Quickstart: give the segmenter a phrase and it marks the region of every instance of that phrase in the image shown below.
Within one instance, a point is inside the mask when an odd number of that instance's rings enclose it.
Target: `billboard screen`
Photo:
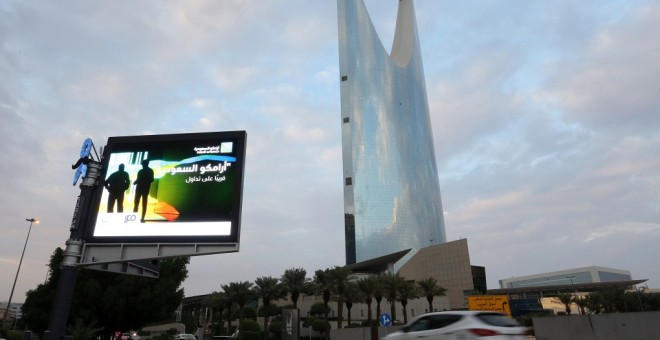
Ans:
[[[209,242],[239,242],[246,135],[245,131],[224,132],[141,136],[110,137],[103,152],[102,171],[95,197],[94,207],[90,217],[85,239],[92,243]]]

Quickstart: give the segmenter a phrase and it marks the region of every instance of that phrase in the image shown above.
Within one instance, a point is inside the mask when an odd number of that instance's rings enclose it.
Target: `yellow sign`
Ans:
[[[468,306],[470,310],[495,311],[503,313],[511,316],[510,304],[506,295],[482,295],[480,296],[468,296]]]

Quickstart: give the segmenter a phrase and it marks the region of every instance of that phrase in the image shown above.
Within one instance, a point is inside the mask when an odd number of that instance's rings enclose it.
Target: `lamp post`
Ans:
[[[571,285],[575,294],[577,294],[577,289],[575,288],[573,279],[575,278],[575,275],[568,275],[570,276],[566,276],[566,278],[569,278],[571,282]]]
[[[644,308],[641,300],[640,293],[640,289],[643,294],[644,288],[643,286],[641,289],[636,288],[637,296],[638,300],[640,304],[641,311],[644,312]]]
[[[566,278],[569,278],[571,282],[571,285],[573,285],[573,278],[575,278],[575,275],[569,275],[571,276],[566,276]]]
[[[21,257],[20,258],[18,267],[15,278],[9,298],[9,299],[6,310],[5,311],[3,322],[6,324],[8,317],[12,299],[17,280],[20,270],[22,262],[30,234],[33,223],[39,223],[39,221],[34,218],[30,218],[25,220],[31,223],[30,224],[27,236],[25,242]]]

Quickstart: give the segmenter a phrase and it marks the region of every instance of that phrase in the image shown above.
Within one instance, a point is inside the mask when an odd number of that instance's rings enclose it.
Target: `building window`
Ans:
[[[343,123],[348,123],[349,121],[349,117],[344,117],[343,119]]]
[[[350,186],[348,185],[352,185],[352,177],[348,177],[346,178],[345,179],[345,185]]]
[[[341,81],[347,81],[348,77],[345,75],[341,77]]]

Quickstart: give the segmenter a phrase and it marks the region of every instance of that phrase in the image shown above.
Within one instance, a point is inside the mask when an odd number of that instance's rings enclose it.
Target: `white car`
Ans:
[[[383,339],[392,340],[415,339],[422,338],[444,340],[471,340],[476,339],[499,340],[525,340],[528,328],[522,326],[514,319],[500,313],[481,311],[446,311],[425,314],[418,316],[400,330],[384,337]]]

